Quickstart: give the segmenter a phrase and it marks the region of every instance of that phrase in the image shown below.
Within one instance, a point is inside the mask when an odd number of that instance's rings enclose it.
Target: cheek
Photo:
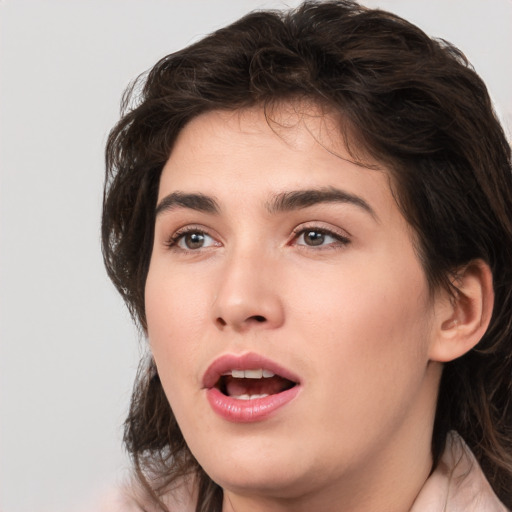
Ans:
[[[198,299],[197,283],[181,282],[178,275],[171,275],[166,267],[161,272],[158,266],[150,268],[146,284],[145,295],[145,302],[149,344],[166,391],[170,390],[174,382],[186,380],[187,383],[193,375],[193,362],[197,360],[200,349],[201,334],[204,330],[204,302]]]
[[[306,312],[301,323],[309,338],[317,340],[310,347],[311,354],[318,359],[316,366],[323,367],[327,364],[344,370],[343,378],[351,378],[351,384],[360,386],[366,382],[379,379],[389,385],[402,378],[414,378],[412,373],[428,363],[428,349],[431,333],[431,308],[427,284],[422,270],[415,260],[399,261],[395,264],[385,259],[380,265],[377,258],[372,258],[366,265],[350,265],[325,275],[317,274],[315,281],[317,288],[308,290],[306,281],[294,293],[296,309]]]
[[[318,290],[319,299],[315,300],[316,293],[301,294],[301,302],[307,305],[308,314],[301,325],[305,338],[304,349],[310,361],[308,381],[315,384],[311,388],[311,423],[316,418],[312,431],[323,430],[326,440],[343,439],[353,446],[366,450],[376,446],[399,427],[405,415],[415,407],[415,402],[419,402],[428,364],[428,348],[430,336],[430,312],[428,292],[421,273],[412,272],[406,273],[408,285],[398,280],[397,273],[382,274],[368,270],[359,274],[350,272],[333,278]]]

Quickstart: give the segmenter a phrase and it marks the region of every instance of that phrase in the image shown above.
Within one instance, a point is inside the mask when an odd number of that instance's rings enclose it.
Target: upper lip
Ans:
[[[203,387],[209,389],[214,387],[223,375],[232,370],[244,370],[261,369],[270,371],[276,375],[298,384],[301,380],[294,373],[275,362],[261,355],[254,353],[240,354],[242,355],[230,354],[226,354],[219,357],[213,361],[207,369],[203,377]]]

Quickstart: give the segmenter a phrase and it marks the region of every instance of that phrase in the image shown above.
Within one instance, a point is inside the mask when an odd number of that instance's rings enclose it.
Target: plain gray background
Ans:
[[[298,1],[220,0],[201,1],[145,0],[0,0],[0,251],[0,511],[5,512],[65,512],[90,509],[87,505],[126,475],[129,465],[121,447],[122,426],[139,354],[138,334],[103,271],[99,242],[100,211],[103,175],[103,148],[109,128],[117,121],[120,97],[127,83],[162,57],[257,7],[295,6]],[[512,24],[512,0],[368,0],[365,5],[380,6],[400,14],[421,26],[428,34],[449,39],[465,52],[487,84],[510,137],[512,130],[512,78],[511,74]]]

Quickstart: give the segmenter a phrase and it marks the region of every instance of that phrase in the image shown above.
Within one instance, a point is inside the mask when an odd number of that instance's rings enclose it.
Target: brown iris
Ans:
[[[304,234],[304,241],[307,245],[314,246],[322,245],[324,243],[325,239],[325,234],[320,231],[312,230],[310,231],[306,231]]]
[[[204,244],[205,240],[205,236],[203,233],[195,232],[193,233],[189,233],[184,236],[184,242],[187,248],[190,249],[197,249],[201,248]]]

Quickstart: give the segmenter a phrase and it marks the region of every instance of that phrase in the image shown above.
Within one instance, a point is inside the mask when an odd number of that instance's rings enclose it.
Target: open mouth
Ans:
[[[278,412],[297,397],[303,386],[298,376],[291,371],[277,363],[256,353],[246,353],[244,354],[224,354],[213,361],[204,374],[202,385],[206,392],[207,399],[213,411],[226,421],[237,423],[257,423],[278,414]]]
[[[262,398],[281,393],[294,387],[298,384],[286,378],[275,374],[269,370],[260,368],[256,369],[237,370],[236,369],[225,372],[219,378],[214,387],[220,391],[223,395],[240,400],[252,400]]]

